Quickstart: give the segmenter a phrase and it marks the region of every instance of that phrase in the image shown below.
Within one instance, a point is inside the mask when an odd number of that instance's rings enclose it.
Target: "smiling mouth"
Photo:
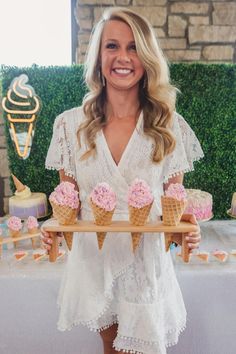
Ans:
[[[126,69],[116,68],[111,70],[118,74],[126,75],[131,73],[134,71],[130,69]]]

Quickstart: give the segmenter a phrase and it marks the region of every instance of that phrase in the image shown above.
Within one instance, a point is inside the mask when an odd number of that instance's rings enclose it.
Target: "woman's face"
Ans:
[[[135,87],[138,88],[140,80],[144,74],[145,70],[137,54],[134,38],[131,28],[124,22],[116,20],[110,20],[105,24],[102,37],[100,57],[101,55],[101,65],[102,73],[106,80],[107,89],[112,87],[118,90],[127,90]]]

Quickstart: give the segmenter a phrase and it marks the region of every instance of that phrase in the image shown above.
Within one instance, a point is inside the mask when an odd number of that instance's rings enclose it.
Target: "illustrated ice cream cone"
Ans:
[[[90,195],[90,203],[93,213],[95,221],[95,225],[104,226],[110,225],[112,221],[112,217],[115,209],[116,203],[116,196],[112,189],[107,183],[103,182],[96,185],[96,186],[93,190]],[[101,250],[106,236],[106,232],[96,232],[97,236],[99,250],[100,248]]]
[[[79,203],[78,191],[76,191],[73,184],[69,182],[61,182],[50,195],[49,200],[51,204],[53,211],[53,216],[58,220],[59,224],[64,225],[72,225],[76,223],[78,211]],[[72,246],[73,238],[73,232],[64,232],[64,237],[69,250],[71,250]]]
[[[21,220],[20,218],[13,216],[7,220],[7,225],[9,229],[10,238],[11,236],[14,239],[20,236],[21,234],[22,225]],[[16,240],[14,243],[14,247],[16,248],[18,244]]]
[[[40,109],[40,102],[38,98],[35,94],[34,88],[27,84],[28,80],[27,75],[23,74],[18,77],[14,78],[7,93],[7,96],[3,98],[2,103],[3,108],[7,115],[8,120],[10,125],[10,129],[11,137],[14,142],[18,155],[23,158],[27,158],[29,154],[29,147],[30,147],[33,135],[33,126],[36,116]]]
[[[39,225],[37,219],[33,216],[29,216],[26,222],[26,224],[28,231],[29,234],[34,234],[38,232],[38,227]],[[32,237],[31,240],[32,244],[32,248],[35,249],[36,247],[36,242],[35,237]]]
[[[129,220],[132,225],[139,226],[143,226],[147,222],[148,218],[152,205],[153,201],[153,197],[150,188],[146,182],[140,179],[135,179],[129,188],[128,193]],[[132,232],[131,235],[132,239],[133,251],[134,252],[139,244],[142,233],[136,232]]]

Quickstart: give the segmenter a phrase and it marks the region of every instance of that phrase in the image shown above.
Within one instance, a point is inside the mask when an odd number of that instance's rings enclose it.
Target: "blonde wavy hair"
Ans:
[[[175,139],[170,130],[172,123],[175,106],[177,89],[170,84],[168,66],[165,58],[156,38],[152,27],[146,19],[127,8],[110,8],[104,12],[101,19],[95,27],[88,47],[87,56],[85,64],[85,78],[89,91],[84,98],[83,103],[83,109],[87,119],[79,128],[77,133],[79,144],[80,142],[80,134],[83,130],[85,140],[88,150],[82,157],[83,160],[96,152],[96,145],[95,140],[97,132],[103,128],[107,122],[104,110],[106,99],[106,87],[103,86],[102,79],[100,57],[100,50],[103,31],[105,23],[110,20],[116,20],[124,22],[131,28],[134,36],[136,46],[137,54],[142,63],[146,73],[140,81],[139,97],[140,103],[140,107],[143,111],[144,123],[144,133],[149,136],[154,140],[154,146],[152,158],[153,162],[158,163],[168,154],[174,150],[175,144]]]

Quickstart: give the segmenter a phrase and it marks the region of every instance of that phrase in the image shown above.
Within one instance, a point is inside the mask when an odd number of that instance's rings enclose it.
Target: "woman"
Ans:
[[[175,112],[175,103],[176,89],[170,85],[168,69],[165,59],[157,43],[152,29],[147,20],[127,9],[114,8],[107,10],[95,29],[90,43],[85,67],[86,81],[90,91],[85,97],[82,108],[76,108],[61,114],[54,123],[54,131],[46,162],[47,167],[59,170],[61,181],[71,181],[79,191],[81,205],[80,218],[85,219],[94,219],[88,203],[88,195],[98,182],[108,182],[117,195],[117,206],[112,220],[128,220],[127,199],[127,188],[136,177],[141,178],[147,181],[151,188],[155,198],[150,216],[151,220],[158,220],[161,214],[161,196],[170,183],[182,183],[184,172],[193,169],[192,162],[203,156],[201,148],[193,132],[181,116]],[[167,346],[177,343],[179,334],[186,326],[186,313],[181,293],[175,276],[170,253],[165,251],[163,234],[145,234],[134,255],[132,251],[130,234],[107,234],[102,251],[98,251],[96,233],[86,234],[79,233],[74,239],[59,297],[59,303],[61,308],[58,326],[60,330],[66,330],[77,324],[83,324],[94,330],[100,331],[104,346],[104,354],[123,353],[164,354]],[[188,246],[191,251],[199,246],[200,232],[188,234]],[[50,239],[45,232],[43,238],[47,249],[50,249]],[[196,224],[195,218],[190,215],[184,215],[184,219]],[[181,243],[179,236],[175,234],[175,242]]]

